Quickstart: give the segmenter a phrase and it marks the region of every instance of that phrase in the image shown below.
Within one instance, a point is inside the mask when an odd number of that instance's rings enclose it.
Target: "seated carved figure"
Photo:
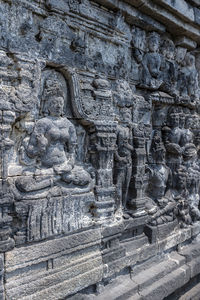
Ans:
[[[166,192],[164,197],[158,201],[159,203],[159,208],[157,212],[151,217],[150,224],[153,225],[158,225],[172,221],[178,218],[181,228],[191,224],[192,220],[190,214],[190,206],[188,200],[188,195],[189,197],[188,191],[186,187],[187,183],[187,177],[186,170],[180,166],[174,174],[173,182],[173,186]]]
[[[163,224],[174,220],[174,212],[175,204],[172,198],[168,194],[168,189],[171,185],[171,173],[170,169],[166,166],[165,161],[165,150],[159,134],[156,130],[153,137],[151,150],[152,156],[152,163],[149,167],[150,176],[149,177],[149,185],[147,190],[148,200],[146,204],[146,208],[147,212],[150,216],[149,220],[149,224],[154,226]]]
[[[75,152],[77,141],[75,126],[64,116],[64,94],[61,86],[55,81],[48,80],[46,83],[45,98],[45,107],[47,116],[36,121],[34,128],[26,148],[24,150],[29,158],[35,159],[36,165],[34,172],[34,176],[21,176],[16,180],[15,185],[20,192],[29,193],[38,191],[40,192],[47,188],[49,189],[57,186],[62,194],[68,192],[71,187],[71,193],[78,193],[90,190],[92,181],[89,173],[80,166],[75,166]],[[55,189],[55,195],[59,190]]]

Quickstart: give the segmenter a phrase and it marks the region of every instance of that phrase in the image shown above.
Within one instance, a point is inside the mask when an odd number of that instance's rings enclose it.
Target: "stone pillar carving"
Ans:
[[[133,214],[135,217],[139,217],[145,215],[146,215],[145,206],[146,199],[145,197],[145,193],[148,182],[148,177],[146,173],[145,175],[146,154],[145,143],[144,127],[141,125],[137,126],[139,127],[134,128],[133,141],[134,146],[133,157],[133,166],[134,190],[135,192],[133,198],[130,202],[130,207],[134,210]]]
[[[106,124],[105,121],[96,121],[93,126],[90,127],[90,137],[91,143],[90,150],[91,158],[92,162],[96,169],[96,184],[95,188],[96,200],[96,206],[94,210],[95,217],[102,219],[112,218],[114,211],[114,198],[115,188],[113,184],[113,156],[115,149],[115,144],[116,136],[115,132],[116,128],[116,124],[113,122]]]
[[[1,187],[0,215],[0,252],[4,252],[9,250],[14,247],[14,240],[10,237],[11,233],[11,226],[12,218],[9,214],[11,211],[11,207],[13,200],[12,194],[10,192],[7,180],[8,174],[8,166],[10,150],[13,145],[13,141],[10,139],[11,125],[15,118],[15,113],[10,110],[0,110],[1,125],[0,123],[1,129],[1,140],[0,144],[1,152],[1,179],[0,183]]]
[[[4,295],[5,297],[4,292],[4,279],[3,281],[4,275],[4,254],[1,253],[0,256],[0,299],[4,300],[5,299]]]

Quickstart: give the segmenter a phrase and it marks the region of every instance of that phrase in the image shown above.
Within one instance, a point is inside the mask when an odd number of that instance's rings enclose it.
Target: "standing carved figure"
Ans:
[[[193,117],[189,114],[187,116],[186,114],[185,122],[185,126],[182,130],[181,138],[180,140],[180,144],[183,148],[184,147],[188,144],[191,143],[193,143],[194,136],[191,130],[191,126],[193,121]]]
[[[177,89],[180,90],[180,96],[185,97],[192,97],[192,99],[196,99],[198,96],[198,74],[195,65],[195,58],[193,54],[187,53],[184,60],[185,61],[185,65],[180,71],[178,77],[177,85]]]
[[[179,167],[182,161],[182,149],[180,145],[180,141],[182,133],[182,131],[179,127],[179,113],[176,108],[173,107],[169,109],[168,114],[168,126],[163,127],[162,129],[164,142],[167,153],[167,164],[171,169],[172,171]]]
[[[159,44],[159,35],[154,32],[149,35],[148,39],[148,43],[149,53],[146,53],[143,58],[142,64],[141,81],[141,86],[154,90],[159,88],[162,82],[161,77],[161,73],[160,69],[161,65],[161,57],[159,53],[158,54]]]
[[[188,194],[188,201],[191,213],[191,216],[193,221],[200,220],[200,212],[199,207],[200,199],[199,195],[200,187],[200,169],[197,163],[197,150],[195,145],[191,143],[187,143],[184,149],[183,156],[183,164],[185,168],[187,175],[187,189],[189,193]]]
[[[122,120],[117,128],[117,148],[115,152],[114,158],[115,162],[114,179],[116,185],[117,201],[117,208],[120,211],[121,208],[126,209],[128,194],[129,187],[132,171],[132,159],[133,145],[132,128],[131,124],[132,122],[131,118],[131,114],[128,108],[122,108],[121,110],[122,116]]]
[[[177,77],[176,66],[174,60],[175,51],[175,47],[174,42],[168,39],[165,39],[162,45],[161,51],[163,55],[162,60],[161,68],[163,76],[163,81],[162,86],[161,86],[164,91],[172,95],[175,94],[175,84]]]

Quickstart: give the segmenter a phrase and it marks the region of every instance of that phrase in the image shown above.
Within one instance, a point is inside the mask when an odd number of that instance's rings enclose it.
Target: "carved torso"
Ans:
[[[149,189],[149,196],[150,194],[152,198],[157,199],[158,199],[164,196],[168,180],[169,176],[169,169],[167,166],[160,164],[161,165],[154,166],[151,170],[150,182]]]
[[[144,65],[146,62],[146,66],[147,66],[150,73],[152,77],[157,78],[159,74],[160,71],[161,61],[160,55],[157,53],[148,53],[147,55],[146,53],[144,60]]]
[[[38,154],[41,160],[42,165],[49,167],[56,165],[54,164],[59,164],[64,163],[67,159],[66,154],[71,141],[76,142],[76,135],[75,130],[71,122],[67,118],[63,118],[45,117],[37,122],[34,129],[28,148],[28,153],[34,155]]]
[[[129,147],[130,143],[132,140],[132,135],[129,127],[121,125],[119,126],[118,127],[118,133],[117,140],[118,154],[119,156],[127,159],[127,162],[131,162],[131,158],[132,152]]]
[[[180,145],[183,146],[184,146],[188,143],[192,143],[193,141],[193,134],[190,129],[182,129],[182,134],[180,140]]]

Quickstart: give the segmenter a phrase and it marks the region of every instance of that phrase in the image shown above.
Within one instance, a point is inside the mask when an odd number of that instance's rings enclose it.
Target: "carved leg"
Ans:
[[[52,178],[41,178],[41,177],[37,179],[32,177],[26,178],[28,177],[21,177],[17,179],[15,183],[16,187],[22,192],[29,192],[36,191],[52,186],[54,181],[53,180]]]
[[[117,210],[123,209],[122,208],[123,191],[123,187],[125,180],[125,173],[126,173],[124,169],[119,169],[117,170],[116,187],[116,204]]]
[[[5,299],[4,288],[4,277],[3,279],[4,275],[4,255],[2,252],[0,255],[0,299],[3,299],[1,300]]]
[[[124,180],[124,185],[122,193],[123,193],[122,196],[122,204],[124,209],[126,209],[127,200],[128,196],[129,187],[132,173],[132,166],[127,166],[129,167],[126,167],[124,174],[125,179]]]

